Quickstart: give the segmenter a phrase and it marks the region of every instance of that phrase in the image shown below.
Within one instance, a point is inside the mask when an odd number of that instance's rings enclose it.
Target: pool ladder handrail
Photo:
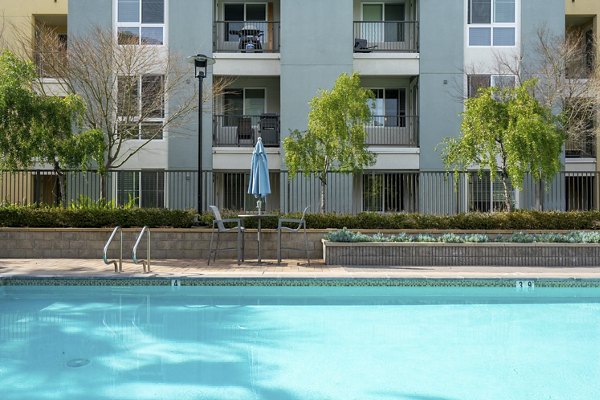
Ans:
[[[151,240],[150,235],[150,230],[148,226],[144,226],[137,239],[133,249],[132,259],[134,264],[142,263],[143,267],[143,273],[147,273],[151,272],[150,269]],[[147,247],[146,251],[147,251],[146,259],[138,260],[137,257],[137,248],[140,243],[143,236],[147,231]]]
[[[103,254],[103,260],[106,265],[110,264],[114,264],[115,272],[119,273],[123,271],[122,267],[123,253],[123,232],[121,226],[116,226],[112,232],[109,238],[104,247]],[[108,260],[107,254],[109,246],[117,232],[120,232],[120,251],[118,260]]]

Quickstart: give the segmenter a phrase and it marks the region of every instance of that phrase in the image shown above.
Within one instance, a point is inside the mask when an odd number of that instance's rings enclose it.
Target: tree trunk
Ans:
[[[508,177],[507,173],[503,172],[501,174],[504,192],[504,197],[506,209],[508,212],[512,212],[513,208],[511,196],[508,183]]]
[[[99,199],[105,199],[106,197],[106,174],[104,173],[100,173],[100,182],[99,195]]]
[[[327,183],[327,179],[321,177],[320,180],[321,184],[320,201],[320,214],[324,214],[326,210],[326,201]]]
[[[66,186],[64,174],[58,162],[59,161],[55,161],[54,166],[54,170],[57,175],[59,184],[56,196],[56,200],[57,204],[66,209],[66,201],[65,197],[66,191]]]

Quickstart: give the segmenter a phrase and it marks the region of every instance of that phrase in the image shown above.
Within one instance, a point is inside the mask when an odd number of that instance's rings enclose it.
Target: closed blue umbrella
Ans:
[[[257,198],[259,198],[257,205],[260,211],[260,199],[271,193],[269,175],[268,162],[266,153],[260,137],[259,137],[254,149],[252,156],[248,193],[253,195]]]

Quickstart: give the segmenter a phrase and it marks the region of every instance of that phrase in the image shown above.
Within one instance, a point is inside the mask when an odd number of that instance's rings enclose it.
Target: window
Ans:
[[[369,23],[362,26],[363,31],[361,35],[370,42],[400,42],[404,41],[404,33],[402,21],[405,19],[405,13],[404,4],[368,3],[362,3],[362,21]]]
[[[133,199],[135,204],[140,207],[151,208],[165,208],[164,193],[164,171],[119,171],[118,175],[117,190],[117,200],[118,204],[125,204],[129,202]]]
[[[490,86],[500,88],[514,87],[516,83],[516,77],[513,75],[495,75],[476,74],[472,75],[467,75],[467,93],[469,98],[476,97],[480,89],[484,89],[490,87]]]
[[[224,4],[224,13],[226,41],[233,41],[238,42],[240,39],[240,33],[244,28],[248,29],[251,25],[246,22],[252,22],[255,30],[258,30],[264,34],[267,20],[267,3],[231,3],[229,4]]]
[[[117,23],[118,43],[124,45],[128,44],[133,45],[139,44],[146,45],[164,45],[164,0],[118,0]]]
[[[505,211],[506,207],[504,199],[504,190],[502,180],[497,173],[492,183],[489,172],[477,173],[479,172],[471,172],[468,181],[468,212],[475,212]],[[511,194],[511,198],[514,204],[514,194],[512,188],[508,187]]]
[[[468,40],[469,46],[515,46],[516,42],[516,0],[468,0]]]
[[[225,126],[232,126],[237,125],[239,119],[242,115],[258,117],[265,112],[266,108],[266,93],[265,89],[259,88],[249,89],[235,89],[227,91],[223,97],[223,105],[225,118],[224,123]]]
[[[143,75],[141,76],[119,76],[117,82],[118,89],[117,100],[117,111],[119,130],[125,137],[133,139],[163,139],[163,127],[165,114],[164,93],[164,75]]]
[[[397,212],[401,211],[412,212],[417,212],[418,174],[404,173],[372,173],[363,175],[363,211],[382,212]]]
[[[406,127],[406,89],[402,88],[397,89],[371,89],[375,98],[371,103],[373,117],[372,121],[374,126],[402,127]]]

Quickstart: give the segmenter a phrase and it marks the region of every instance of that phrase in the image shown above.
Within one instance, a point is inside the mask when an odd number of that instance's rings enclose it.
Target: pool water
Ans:
[[[528,292],[514,288],[382,287],[60,287],[7,286],[0,289],[0,398],[4,400],[21,399],[176,399],[275,399],[279,400],[322,399],[498,400],[519,399],[597,399],[600,395],[600,289],[561,289],[539,288]]]

